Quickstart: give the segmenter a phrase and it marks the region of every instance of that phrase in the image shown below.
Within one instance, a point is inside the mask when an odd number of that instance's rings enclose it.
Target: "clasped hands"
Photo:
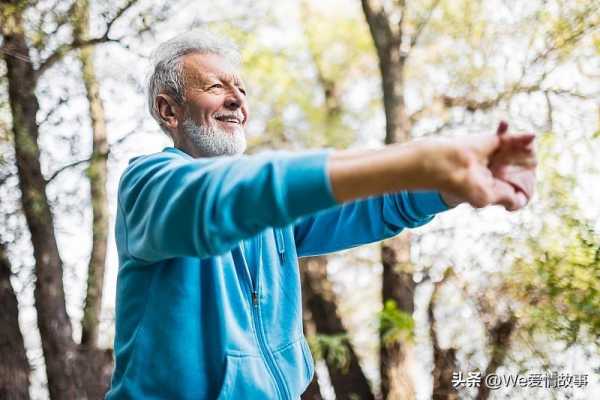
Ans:
[[[440,183],[442,197],[449,206],[453,206],[466,202],[477,208],[484,207],[488,205],[500,205],[511,211],[517,210],[524,207],[530,200],[534,190],[536,159],[533,143],[536,135],[529,133],[508,133],[508,125],[504,122],[500,122],[496,135],[478,135],[463,137],[454,141],[452,145],[457,151],[452,155],[455,171],[447,172],[445,181]],[[456,165],[462,166],[456,169]]]

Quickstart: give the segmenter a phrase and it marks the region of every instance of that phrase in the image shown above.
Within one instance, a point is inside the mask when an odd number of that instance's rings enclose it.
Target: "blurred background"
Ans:
[[[159,151],[171,143],[147,112],[144,86],[151,54],[157,44],[193,27],[204,26],[233,38],[242,50],[251,115],[248,133],[251,154],[266,149],[371,148],[425,137],[493,133],[500,119],[508,120],[511,131],[536,131],[539,160],[537,192],[529,208],[513,214],[494,207],[478,211],[464,205],[436,217],[432,223],[388,241],[333,255],[301,260],[305,329],[318,370],[303,399],[600,399],[600,160],[600,0],[561,0],[396,0],[173,1],[3,0],[0,9],[0,399],[97,399],[105,393],[111,372],[117,258],[113,232],[118,180],[131,157]],[[528,387],[488,389],[477,375],[526,376]]]

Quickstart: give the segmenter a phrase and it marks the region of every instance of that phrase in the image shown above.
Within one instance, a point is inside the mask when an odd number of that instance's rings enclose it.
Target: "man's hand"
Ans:
[[[476,136],[471,143],[465,145],[464,150],[468,153],[476,153],[471,156],[471,166],[466,169],[470,172],[464,182],[458,182],[457,190],[450,189],[442,192],[442,196],[447,204],[452,207],[466,201],[477,208],[492,204],[502,205],[509,210],[516,210],[525,206],[533,194],[535,179],[535,153],[533,145],[534,135],[530,134],[507,134],[508,124],[501,122],[497,131],[497,142],[488,137]]]
[[[528,202],[533,195],[535,183],[535,165],[525,166],[506,165],[501,162],[497,155],[494,155],[490,163],[490,168],[494,176],[509,183],[513,187],[516,192],[525,197]],[[505,136],[508,129],[508,124],[501,122],[498,127],[497,134],[501,139]],[[533,146],[533,141],[524,144],[524,151],[528,152],[535,158],[535,150]]]

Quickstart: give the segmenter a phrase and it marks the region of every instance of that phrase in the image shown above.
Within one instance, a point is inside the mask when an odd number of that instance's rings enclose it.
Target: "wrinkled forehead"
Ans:
[[[221,55],[210,53],[193,53],[183,56],[182,61],[184,81],[185,85],[192,84],[190,85],[206,83],[212,80],[218,80],[240,85],[242,81],[239,66],[231,62]]]

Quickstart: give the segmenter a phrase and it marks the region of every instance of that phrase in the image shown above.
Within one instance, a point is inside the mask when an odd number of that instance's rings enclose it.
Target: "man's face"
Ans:
[[[182,60],[185,92],[185,112],[184,119],[181,124],[181,132],[196,148],[198,155],[207,156],[231,155],[242,153],[245,149],[245,129],[249,115],[244,86],[235,67],[221,56],[213,54],[203,54],[193,53],[185,56]]]

